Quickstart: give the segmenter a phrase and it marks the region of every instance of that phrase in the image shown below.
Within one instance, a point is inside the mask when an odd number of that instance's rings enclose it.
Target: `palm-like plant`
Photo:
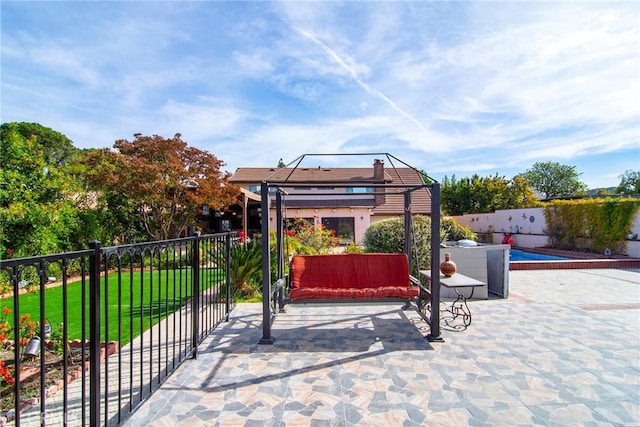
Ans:
[[[260,241],[253,240],[236,245],[231,248],[230,261],[230,276],[234,286],[236,297],[243,299],[248,299],[258,297],[260,293],[262,277],[262,253]]]

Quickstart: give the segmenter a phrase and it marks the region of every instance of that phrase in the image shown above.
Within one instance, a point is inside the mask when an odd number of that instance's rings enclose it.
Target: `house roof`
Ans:
[[[373,177],[373,168],[319,168],[284,168],[279,170],[274,168],[238,168],[229,181],[237,185],[257,184],[268,178],[272,182],[281,182],[286,181],[291,183],[308,184],[338,184],[381,183]],[[402,188],[389,189],[385,197],[385,203],[377,206],[373,210],[373,215],[398,215],[404,212],[404,198]],[[407,168],[385,168],[384,173],[386,183],[401,185],[417,185],[422,184],[422,179],[415,169]],[[421,189],[412,192],[412,212],[419,214],[431,214],[431,198],[427,189]],[[346,200],[344,196],[335,201],[337,206],[342,206],[345,202],[338,202],[339,199]],[[323,200],[321,204],[325,205],[327,201]],[[396,191],[398,194],[389,194]],[[291,199],[288,204],[292,206]]]
[[[366,183],[370,183],[375,182],[372,168],[326,168],[318,167],[316,168],[284,168],[280,169],[272,168],[238,168],[231,178],[231,182],[236,184],[243,183],[258,183],[267,178],[273,182],[280,182],[285,181],[295,183],[321,183],[325,184],[332,183],[357,183],[361,182]],[[387,173],[385,173],[385,180],[387,181],[393,178]]]
[[[373,211],[375,215],[394,215],[403,214],[404,210],[404,196],[402,192],[398,194],[386,194],[385,203],[376,207]],[[392,184],[422,184],[422,179],[418,173],[413,169],[409,168],[387,168],[384,173],[392,176]],[[431,199],[429,191],[425,188],[411,192],[411,213],[429,215],[431,212]]]

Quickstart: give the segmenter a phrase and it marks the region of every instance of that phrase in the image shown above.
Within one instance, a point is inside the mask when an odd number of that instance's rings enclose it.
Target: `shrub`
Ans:
[[[64,354],[64,349],[66,345],[64,341],[64,324],[60,322],[60,325],[56,328],[52,328],[50,339],[50,344],[53,350],[56,354],[60,356]]]
[[[366,230],[363,242],[364,242],[365,252],[374,253],[400,253],[404,251],[404,244],[405,240],[404,231],[404,218],[400,217],[395,217],[378,221],[374,223]],[[416,273],[418,269],[423,269],[430,266],[431,243],[431,220],[428,216],[420,215],[416,215],[412,217],[413,228],[412,253],[414,258],[413,269],[413,273]]]
[[[472,231],[469,227],[463,226],[459,224],[452,218],[442,218],[441,223],[441,233],[442,231],[441,241],[453,241],[464,240],[464,239],[477,241],[478,235]]]
[[[404,251],[404,217],[395,217],[373,223],[366,231],[364,237],[364,248],[365,252],[399,253]],[[412,254],[418,265],[414,266],[414,270],[430,267],[431,243],[431,217],[422,215],[413,215],[412,220],[413,239],[412,244]],[[462,226],[450,218],[444,218],[441,223],[440,232],[440,242],[465,239],[477,240],[477,234],[473,232],[467,227]]]
[[[353,241],[350,244],[345,247],[345,253],[357,254],[364,253],[365,251],[364,247],[356,245]]]

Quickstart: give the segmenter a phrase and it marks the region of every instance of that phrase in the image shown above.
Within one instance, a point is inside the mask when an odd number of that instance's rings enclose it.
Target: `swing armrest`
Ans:
[[[275,311],[276,304],[280,312],[284,310],[284,288],[288,281],[288,275],[285,276],[277,280],[272,286],[270,299],[272,303],[272,307]]]
[[[412,286],[416,286],[419,287],[422,294],[430,295],[430,290],[426,286],[422,284],[420,280],[412,275],[410,275],[409,277]]]

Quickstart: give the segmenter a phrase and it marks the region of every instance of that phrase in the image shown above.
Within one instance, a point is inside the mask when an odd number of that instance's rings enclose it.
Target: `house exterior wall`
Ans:
[[[371,214],[369,209],[360,207],[346,208],[341,208],[289,208],[285,209],[284,218],[290,219],[297,218],[314,218],[314,225],[321,225],[324,218],[354,218],[354,235],[355,243],[359,245],[362,244],[365,232],[371,223]],[[269,217],[269,229],[275,231],[276,227],[276,216],[275,209],[271,209]]]

